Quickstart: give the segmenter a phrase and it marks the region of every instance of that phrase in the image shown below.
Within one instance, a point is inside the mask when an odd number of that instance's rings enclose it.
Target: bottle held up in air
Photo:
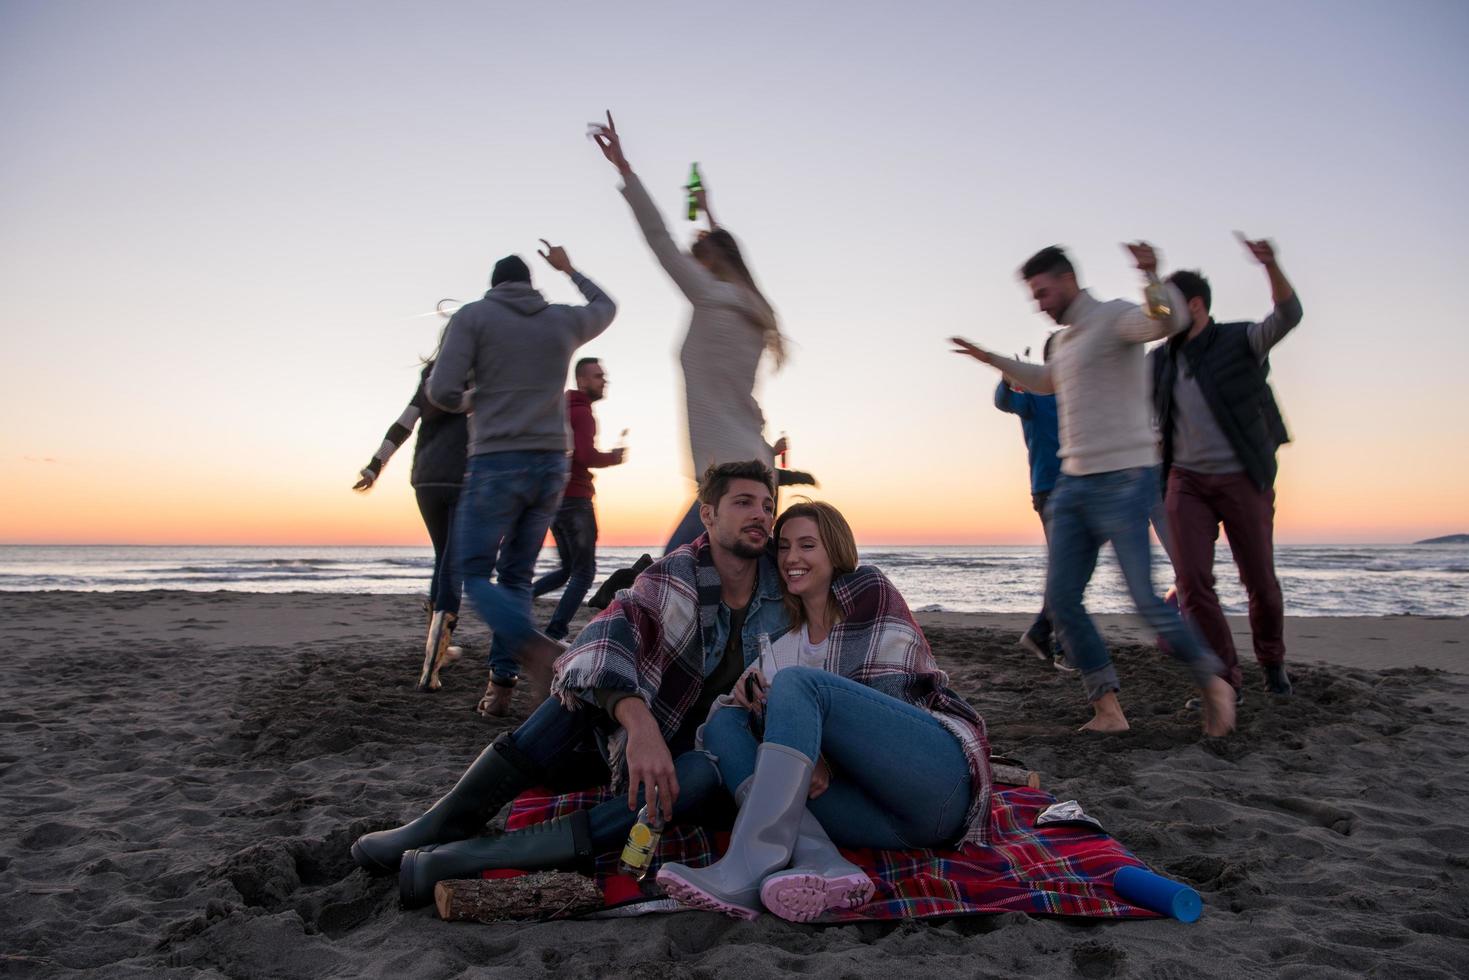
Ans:
[[[1149,272],[1145,292],[1146,314],[1149,318],[1159,320],[1166,319],[1172,315],[1171,302],[1165,284],[1154,274]]]
[[[692,221],[697,220],[699,208],[696,193],[702,189],[702,183],[698,168],[697,162],[694,162],[691,167],[688,183],[684,186],[688,193],[687,201],[688,207],[688,220]]]
[[[645,803],[638,812],[635,824],[630,831],[619,862],[619,871],[641,882],[649,872],[653,857],[657,850],[664,828],[664,821],[658,806],[658,794],[655,787],[651,803]]]
[[[784,469],[788,468],[788,461],[789,441],[786,433],[782,430],[780,437],[784,444],[782,451],[779,455],[777,464],[779,468]]]
[[[617,452],[621,453],[622,462],[627,462],[628,453],[627,438],[631,429],[625,428],[621,430],[618,442],[614,448]]]

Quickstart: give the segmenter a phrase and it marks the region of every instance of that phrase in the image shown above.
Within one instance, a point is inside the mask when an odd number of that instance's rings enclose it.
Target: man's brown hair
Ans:
[[[719,502],[728,491],[731,482],[740,479],[752,480],[764,484],[774,497],[776,490],[775,473],[759,459],[710,465],[705,471],[699,483],[698,499],[701,504],[706,504],[717,508]]]

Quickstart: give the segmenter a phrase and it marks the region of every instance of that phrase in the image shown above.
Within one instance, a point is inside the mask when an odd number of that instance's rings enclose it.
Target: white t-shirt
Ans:
[[[820,669],[825,669],[827,651],[829,646],[830,634],[819,643],[812,643],[809,636],[808,624],[803,624],[799,631],[789,631],[769,646],[767,651],[762,651],[759,667],[767,682],[771,681],[781,668],[798,665]]]

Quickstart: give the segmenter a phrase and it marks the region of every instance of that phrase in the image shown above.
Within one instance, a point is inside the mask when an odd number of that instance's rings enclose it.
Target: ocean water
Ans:
[[[224,547],[0,546],[0,591],[70,590],[123,591],[158,589],[346,593],[426,593],[433,557],[428,548],[320,547]],[[1285,546],[1277,548],[1277,566],[1288,614],[1312,616],[1387,615],[1469,615],[1469,545]],[[1041,547],[1012,546],[880,547],[863,549],[863,561],[880,566],[899,587],[914,610],[970,612],[1035,612],[1040,605],[1046,558]],[[1104,552],[1086,596],[1093,613],[1131,612],[1131,605],[1111,551]],[[1227,613],[1245,613],[1246,601],[1226,546],[1222,545],[1216,566],[1217,590]],[[612,572],[654,548],[604,547],[598,551],[598,582]],[[1162,552],[1155,549],[1154,579],[1160,591],[1168,585]],[[548,548],[540,555],[538,574],[555,564],[555,551]]]

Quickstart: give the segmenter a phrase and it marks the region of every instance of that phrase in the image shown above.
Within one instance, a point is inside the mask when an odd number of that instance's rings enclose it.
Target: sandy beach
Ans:
[[[1130,617],[1100,617],[1115,649],[1133,732],[1103,739],[1073,733],[1088,714],[1078,681],[1020,653],[1013,643],[1028,617],[938,613],[920,617],[952,684],[986,715],[995,752],[1022,758],[1060,799],[1076,799],[1153,869],[1191,882],[1207,909],[1199,923],[1070,921],[1021,915],[837,927],[794,926],[769,916],[747,924],[700,912],[612,921],[477,925],[440,923],[429,910],[400,911],[394,879],[370,879],[350,862],[347,847],[355,835],[413,816],[445,790],[486,742],[524,717],[487,725],[471,712],[485,679],[486,630],[471,618],[462,634],[473,654],[445,671],[442,693],[415,694],[423,617],[413,596],[153,592],[149,593],[0,593],[0,646],[11,676],[0,704],[0,798],[7,828],[0,854],[0,976],[203,977],[233,978],[531,976],[746,977],[1069,976],[1102,977],[1460,977],[1469,953],[1469,619],[1415,617],[1288,619],[1287,636],[1297,697],[1266,698],[1249,653],[1239,731],[1226,741],[1204,741],[1181,703],[1189,695],[1184,675],[1146,645]]]

